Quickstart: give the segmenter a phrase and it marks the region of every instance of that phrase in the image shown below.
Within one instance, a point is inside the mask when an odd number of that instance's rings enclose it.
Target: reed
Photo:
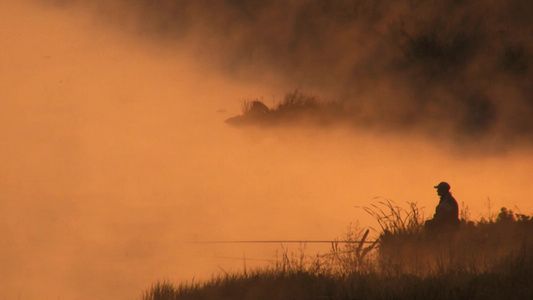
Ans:
[[[463,219],[459,231],[440,235],[428,234],[423,227],[423,211],[414,203],[408,203],[405,209],[389,200],[383,200],[365,209],[375,217],[380,227],[379,237],[369,244],[370,229],[349,228],[345,239],[354,243],[332,243],[331,252],[321,255],[308,255],[303,242],[295,253],[284,247],[275,262],[265,267],[211,278],[210,280],[174,285],[165,281],[156,283],[142,295],[142,300],[214,299],[353,299],[530,299],[533,295],[533,246],[530,239],[533,234],[533,217],[502,208],[496,218],[487,220],[483,218],[476,222]]]

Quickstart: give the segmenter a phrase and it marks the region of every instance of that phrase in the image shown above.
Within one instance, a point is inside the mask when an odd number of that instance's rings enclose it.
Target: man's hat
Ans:
[[[443,189],[448,190],[450,189],[450,185],[446,182],[441,182],[436,186],[434,186],[434,188],[439,189]]]

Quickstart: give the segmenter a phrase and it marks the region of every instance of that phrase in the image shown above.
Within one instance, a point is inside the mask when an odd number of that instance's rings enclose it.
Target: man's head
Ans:
[[[433,187],[437,189],[437,192],[440,197],[441,196],[448,194],[450,189],[450,185],[446,182],[441,182],[436,186]]]

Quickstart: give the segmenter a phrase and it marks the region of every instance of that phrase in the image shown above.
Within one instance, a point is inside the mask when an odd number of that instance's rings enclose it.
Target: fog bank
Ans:
[[[458,144],[475,144],[480,149],[499,150],[530,145],[533,128],[530,116],[533,112],[531,83],[532,44],[533,24],[529,16],[533,13],[533,4],[519,0],[496,3],[484,0],[431,2],[423,1],[329,1],[311,0],[289,1],[196,1],[116,1],[112,3],[97,1],[89,5],[81,1],[43,1],[61,8],[88,8],[112,28],[126,31],[145,40],[167,46],[177,41],[195,49],[195,55],[214,69],[221,69],[226,75],[243,80],[277,80],[292,89],[298,88],[315,93],[324,99],[342,103],[344,112],[341,118],[355,125],[393,132],[407,131],[453,141]],[[248,95],[248,97],[267,97],[271,95]]]

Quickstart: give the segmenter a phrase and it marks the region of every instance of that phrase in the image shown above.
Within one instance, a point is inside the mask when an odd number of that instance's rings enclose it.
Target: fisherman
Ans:
[[[438,205],[437,205],[433,219],[431,219],[425,222],[425,228],[430,231],[443,231],[452,230],[457,228],[459,224],[459,217],[458,206],[457,202],[450,192],[450,185],[446,182],[441,182],[436,186],[433,187],[437,189],[437,193],[440,197],[440,200]]]

